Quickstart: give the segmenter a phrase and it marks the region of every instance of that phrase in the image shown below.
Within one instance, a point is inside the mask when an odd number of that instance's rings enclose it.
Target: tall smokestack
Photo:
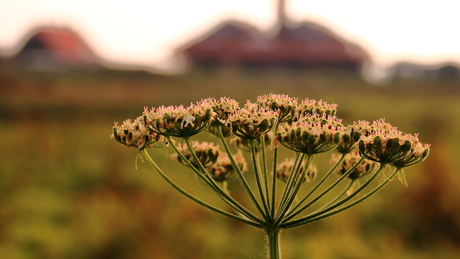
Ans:
[[[278,14],[278,26],[281,27],[285,25],[286,25],[287,20],[286,22],[285,4],[285,0],[278,0],[278,4],[277,8]]]

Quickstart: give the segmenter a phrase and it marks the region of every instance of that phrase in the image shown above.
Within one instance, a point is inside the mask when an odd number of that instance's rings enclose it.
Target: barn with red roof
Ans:
[[[346,41],[326,28],[314,23],[308,22],[297,24],[288,20],[284,12],[284,1],[280,0],[278,4],[278,22],[276,26],[274,35],[268,35],[246,24],[235,21],[222,23],[205,35],[180,48],[179,52],[189,58],[193,66],[210,67],[235,66],[244,67],[255,67],[264,68],[268,67],[341,69],[355,71],[360,70],[363,63],[369,61],[370,57],[363,49],[356,45]]]
[[[25,38],[23,45],[20,49],[19,53],[14,57],[13,62],[18,64],[23,67],[36,70],[54,70],[77,69],[91,69],[100,67],[99,59],[92,49],[86,43],[76,32],[68,28],[52,27],[40,28],[35,30]]]

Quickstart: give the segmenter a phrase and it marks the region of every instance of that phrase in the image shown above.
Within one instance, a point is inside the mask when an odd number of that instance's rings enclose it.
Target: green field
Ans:
[[[137,117],[145,106],[187,104],[209,97],[231,97],[243,103],[248,99],[255,100],[257,96],[270,93],[285,94],[302,99],[319,99],[338,104],[338,115],[347,125],[357,120],[374,120],[383,118],[407,133],[420,133],[421,142],[432,144],[430,156],[423,164],[406,169],[408,187],[396,181],[372,198],[360,205],[331,218],[284,232],[282,238],[282,253],[286,259],[309,258],[341,259],[398,258],[410,259],[455,258],[460,256],[460,176],[456,173],[460,165],[460,130],[460,84],[425,80],[395,81],[385,86],[376,86],[345,74],[318,72],[292,73],[276,71],[241,74],[231,70],[213,74],[197,71],[187,75],[171,77],[135,72],[115,72],[31,73],[0,66],[0,258],[11,259],[114,259],[118,258],[201,259],[265,258],[265,245],[263,233],[253,228],[215,214],[191,202],[168,186],[148,165],[141,163],[137,171],[134,165],[136,150],[121,146],[110,138],[112,122]],[[173,165],[170,169],[174,179],[186,185],[188,189],[206,195],[200,183],[171,161],[165,151],[152,151],[161,166]]]

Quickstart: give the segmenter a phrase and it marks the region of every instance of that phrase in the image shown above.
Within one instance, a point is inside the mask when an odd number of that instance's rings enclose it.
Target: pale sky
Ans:
[[[270,30],[276,21],[276,0],[149,0],[0,0],[0,49],[13,50],[34,25],[68,25],[77,30],[88,44],[104,59],[111,62],[150,67],[154,66],[165,70],[172,69],[176,61],[173,51],[179,46],[201,35],[223,21],[234,19],[248,23],[264,31]],[[460,20],[460,1],[452,0],[425,1],[421,0],[391,0],[381,1],[359,0],[286,0],[288,17],[295,22],[312,21],[328,28],[343,38],[360,46],[368,52],[376,64],[384,67],[400,61],[414,62],[428,65],[449,61],[460,62],[460,36],[457,31]]]

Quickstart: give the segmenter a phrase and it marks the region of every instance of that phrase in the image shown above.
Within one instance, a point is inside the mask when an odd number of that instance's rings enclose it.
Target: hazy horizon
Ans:
[[[173,71],[181,62],[174,53],[176,49],[186,43],[198,38],[225,21],[236,20],[250,25],[266,33],[277,24],[277,0],[265,0],[218,2],[205,0],[189,1],[157,1],[135,0],[128,3],[123,1],[82,0],[77,2],[52,0],[26,0],[12,1],[0,0],[0,49],[17,50],[17,46],[34,26],[61,26],[73,28],[101,58],[109,63],[122,64],[133,67],[156,68],[165,71]],[[455,13],[460,4],[445,0],[436,1],[436,5],[423,3],[419,1],[402,1],[391,0],[384,3],[375,3],[362,0],[338,1],[310,1],[292,0],[286,2],[286,14],[293,23],[313,22],[325,27],[340,37],[363,48],[371,57],[375,67],[384,69],[398,62],[409,62],[424,65],[436,65],[446,62],[460,62],[460,39],[454,35],[455,25],[460,22],[460,18]]]

